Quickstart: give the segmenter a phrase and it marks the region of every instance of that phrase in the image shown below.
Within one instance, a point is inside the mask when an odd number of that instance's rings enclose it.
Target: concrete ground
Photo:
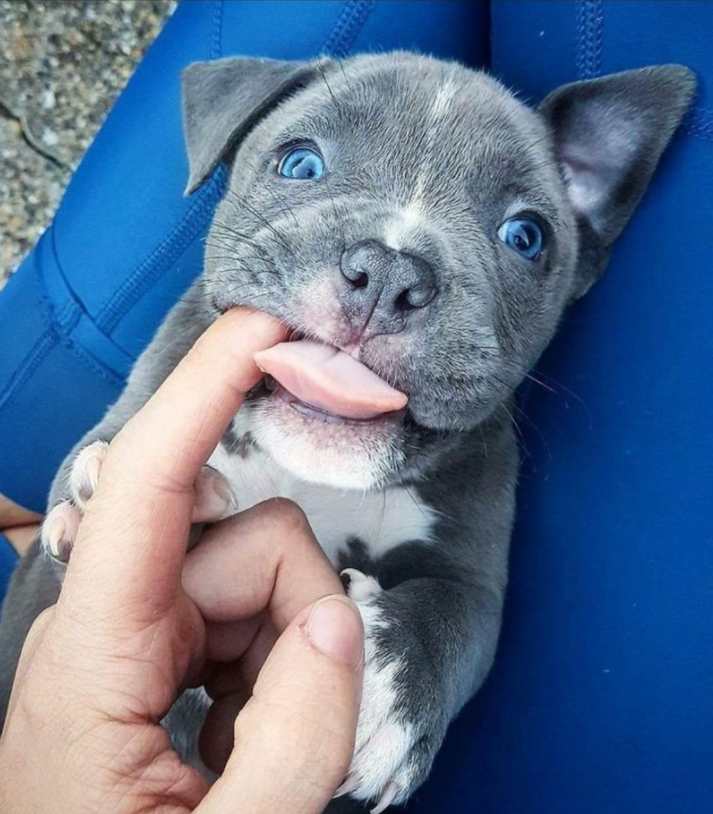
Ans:
[[[137,62],[175,6],[174,0],[72,0],[61,2],[38,2],[34,0],[0,0],[0,287],[50,220],[73,170]]]

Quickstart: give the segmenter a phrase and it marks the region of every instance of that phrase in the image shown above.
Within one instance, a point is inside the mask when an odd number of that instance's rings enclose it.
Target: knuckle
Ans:
[[[266,515],[272,518],[273,522],[280,527],[283,532],[296,537],[312,536],[312,530],[306,515],[298,504],[287,498],[278,497],[268,500],[263,504]]]

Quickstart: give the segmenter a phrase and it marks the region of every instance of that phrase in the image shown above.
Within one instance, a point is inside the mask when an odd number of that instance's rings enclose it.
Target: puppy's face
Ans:
[[[423,464],[445,439],[485,421],[512,393],[552,337],[565,305],[585,290],[601,268],[608,247],[635,206],[648,178],[622,204],[619,187],[630,156],[611,156],[603,145],[595,161],[571,138],[558,137],[557,130],[586,133],[591,104],[577,114],[575,101],[553,94],[539,113],[524,106],[498,83],[483,74],[426,58],[402,54],[354,59],[339,66],[286,67],[271,98],[253,118],[232,159],[227,194],[218,209],[206,247],[205,292],[218,313],[240,303],[277,315],[300,335],[349,354],[408,397],[407,409],[364,419],[347,418],[313,408],[280,386],[261,386],[250,399],[247,416],[257,442],[298,477],[347,488],[372,488]],[[667,133],[653,144],[647,131],[651,170],[678,120],[671,113],[666,120]],[[196,155],[195,145],[191,157],[194,180],[221,156]],[[223,80],[211,92],[229,104],[232,91]],[[680,117],[685,101],[661,108]],[[186,125],[191,148],[190,109]],[[237,112],[230,133],[240,124]]]

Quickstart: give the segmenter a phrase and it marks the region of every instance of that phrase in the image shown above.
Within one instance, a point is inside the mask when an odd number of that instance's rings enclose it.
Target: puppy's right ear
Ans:
[[[308,84],[318,74],[323,72],[328,60],[313,62],[295,62],[249,58],[229,58],[209,62],[195,63],[184,70],[182,76],[183,121],[190,171],[186,194],[190,194],[199,187],[215,167],[258,120],[288,95]]]

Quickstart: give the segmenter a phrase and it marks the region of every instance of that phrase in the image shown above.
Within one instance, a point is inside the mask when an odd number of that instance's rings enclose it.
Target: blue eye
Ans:
[[[507,220],[500,226],[497,233],[500,240],[526,258],[535,262],[539,257],[543,249],[544,239],[542,228],[535,220],[528,218],[520,218],[516,217]]]
[[[325,175],[325,162],[321,155],[313,149],[300,147],[291,150],[285,154],[279,164],[278,169],[279,174],[286,178],[294,180],[319,180]]]

